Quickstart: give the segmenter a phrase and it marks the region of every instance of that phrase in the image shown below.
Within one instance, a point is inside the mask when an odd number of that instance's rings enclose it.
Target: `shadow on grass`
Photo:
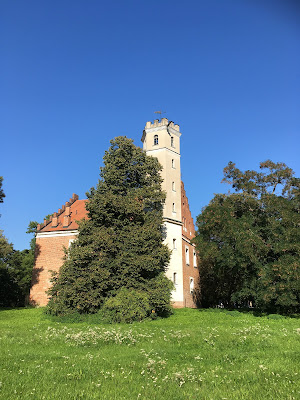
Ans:
[[[300,314],[296,313],[290,314],[283,314],[268,312],[264,310],[259,309],[241,308],[238,309],[234,308],[198,308],[199,312],[207,312],[222,313],[236,317],[240,316],[242,314],[249,314],[254,316],[255,317],[267,317],[268,319],[272,319],[277,320],[275,319],[294,318],[299,318]]]

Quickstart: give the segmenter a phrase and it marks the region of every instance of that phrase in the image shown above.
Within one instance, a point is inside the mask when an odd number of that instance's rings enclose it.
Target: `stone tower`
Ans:
[[[181,194],[181,179],[180,156],[180,134],[179,126],[163,117],[160,122],[156,119],[153,123],[147,122],[142,136],[143,148],[147,155],[157,157],[163,168],[161,175],[163,179],[162,188],[167,193],[163,214],[167,234],[165,242],[172,251],[172,253],[168,269],[166,272],[167,277],[173,281],[175,285],[175,289],[172,294],[172,298],[174,305],[179,307],[184,305],[183,280],[184,279],[183,272],[182,231]]]

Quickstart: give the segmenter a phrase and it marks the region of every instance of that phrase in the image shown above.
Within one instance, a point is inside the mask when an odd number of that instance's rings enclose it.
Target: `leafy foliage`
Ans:
[[[24,306],[31,286],[32,272],[34,262],[35,238],[31,239],[30,248],[20,251],[13,249],[13,245],[9,243],[1,231],[0,232],[0,284],[1,288],[0,295],[0,306],[7,307]],[[36,222],[30,222],[28,233],[33,233],[33,224],[36,228]]]
[[[230,183],[236,192],[226,195],[217,194],[197,218],[197,225],[198,231],[195,241],[200,257],[201,294],[202,304],[206,306],[217,305],[220,301],[227,305],[240,304],[246,304],[250,301],[263,308],[286,312],[294,312],[299,306],[299,267],[300,245],[299,229],[300,223],[300,198],[299,194],[300,180],[293,177],[294,172],[283,163],[275,163],[269,160],[260,164],[261,172],[251,171],[242,172],[231,162],[224,170],[224,182]]]
[[[107,298],[116,296],[121,288],[134,289],[139,292],[148,293],[151,307],[160,315],[165,314],[169,310],[171,286],[164,274],[170,255],[168,248],[162,243],[164,235],[162,213],[163,203],[165,196],[161,189],[160,166],[157,159],[148,156],[129,139],[125,137],[118,137],[111,141],[111,146],[104,156],[104,166],[101,170],[98,186],[87,194],[89,201],[86,206],[89,218],[79,224],[79,237],[72,245],[67,259],[54,280],[47,311],[52,314],[58,315],[69,314],[73,312],[86,313],[95,313],[100,309]]]
[[[115,323],[130,323],[134,321],[140,321],[146,318],[151,314],[151,310],[150,301],[148,293],[138,291],[134,289],[129,289],[122,287],[115,296],[106,299],[101,310],[101,315],[106,322]]]
[[[0,231],[0,288],[1,286],[0,295],[0,307],[24,306],[26,301],[26,297],[29,293],[30,287],[31,285],[32,271],[34,263],[35,239],[34,237],[31,241],[29,250],[18,251],[13,249],[13,244],[9,243],[6,237],[4,236],[3,231]],[[29,225],[27,233],[35,233],[37,225],[37,222],[33,222],[31,221]],[[2,203],[5,196],[2,187],[3,176],[0,176],[0,203]]]

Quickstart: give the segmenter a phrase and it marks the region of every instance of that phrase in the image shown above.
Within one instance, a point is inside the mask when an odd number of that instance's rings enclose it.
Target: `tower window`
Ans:
[[[176,243],[176,239],[173,239],[173,249],[176,249],[177,247]]]
[[[172,168],[175,168],[175,161],[176,160],[172,159]]]
[[[174,137],[171,137],[171,147],[174,147]]]
[[[197,261],[196,252],[194,249],[193,254],[193,265],[196,269],[197,265]]]
[[[158,145],[158,135],[154,135],[154,145]]]
[[[175,182],[173,180],[172,185],[172,191],[175,191]]]
[[[172,211],[175,212],[176,212],[175,205],[175,203],[173,203],[172,206]]]
[[[176,284],[177,284],[177,274],[175,271],[173,274],[173,283]]]

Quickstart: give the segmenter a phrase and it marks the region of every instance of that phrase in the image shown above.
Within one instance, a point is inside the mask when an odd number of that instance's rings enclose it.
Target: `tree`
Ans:
[[[5,196],[5,195],[2,188],[3,177],[1,175],[0,178],[0,203],[3,203],[3,199]]]
[[[300,223],[300,180],[294,177],[294,172],[283,163],[275,163],[269,160],[260,164],[260,172],[250,170],[242,172],[231,161],[224,170],[224,182],[231,184],[236,193],[225,195],[217,194],[197,218],[197,235],[195,241],[201,260],[200,265],[200,282],[202,305],[207,306],[212,306],[222,302],[231,306],[235,303],[243,305],[251,301],[260,307],[271,310],[286,312],[294,312],[299,306],[299,267],[300,245],[299,229]]]
[[[3,235],[3,231],[0,231],[0,284],[1,288],[0,293],[0,307],[9,307],[15,305],[19,296],[19,289],[17,283],[9,266],[9,259],[13,252],[13,246],[8,242],[7,238]]]
[[[164,233],[162,211],[165,195],[161,189],[160,165],[156,158],[148,156],[129,139],[125,137],[118,137],[111,141],[111,146],[104,156],[104,166],[101,170],[99,184],[87,194],[89,201],[86,206],[89,219],[80,222],[78,239],[72,244],[70,251],[50,291],[50,299],[47,312],[59,315],[73,312],[86,313],[96,313],[106,300],[117,295],[122,288],[132,289],[148,295],[151,307],[160,315],[170,312],[170,295],[172,283],[165,277],[164,273],[169,261],[170,253],[167,246],[163,244]]]
[[[2,231],[0,231],[0,285],[1,289],[0,294],[0,306],[7,307],[24,306],[31,286],[32,272],[34,263],[35,243],[35,238],[31,239],[30,248],[20,251],[14,249],[12,244],[8,242]],[[37,225],[37,222],[30,222],[27,233],[34,233]]]

